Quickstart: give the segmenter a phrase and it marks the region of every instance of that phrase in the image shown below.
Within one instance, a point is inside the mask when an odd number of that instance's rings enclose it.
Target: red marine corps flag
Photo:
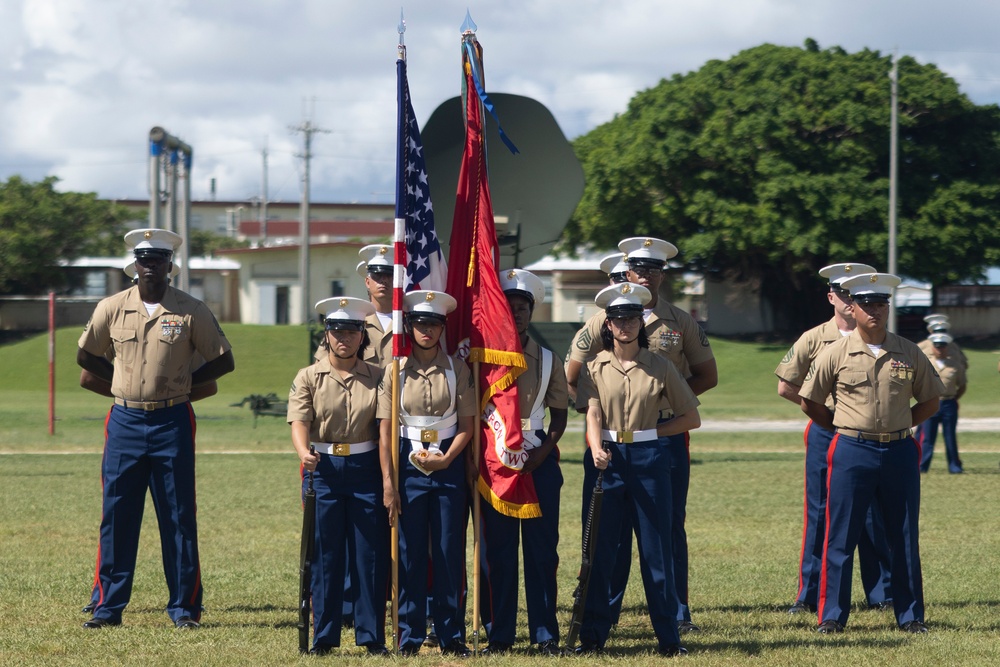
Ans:
[[[482,50],[474,34],[475,27],[468,16],[463,31],[464,92],[466,100],[466,140],[457,189],[457,198],[450,242],[448,291],[458,302],[458,307],[447,319],[447,342],[450,351],[478,365],[478,379],[482,412],[478,491],[499,512],[519,519],[541,516],[532,476],[519,474],[527,457],[523,445],[516,379],[527,367],[509,307],[499,284],[498,271],[499,252],[486,170],[485,141],[483,133],[483,108],[493,111],[483,86]],[[511,150],[516,150],[501,131],[501,137]]]

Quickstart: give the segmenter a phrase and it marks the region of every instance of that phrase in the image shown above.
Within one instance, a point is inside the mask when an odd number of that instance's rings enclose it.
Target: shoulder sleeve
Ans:
[[[208,361],[212,361],[231,350],[231,346],[216,318],[209,308],[200,302],[192,318],[192,343],[196,350]]]
[[[663,396],[669,404],[671,409],[675,415],[685,414],[696,408],[700,402],[674,364],[665,359],[664,384]]]
[[[381,371],[381,379],[378,386],[378,400],[376,414],[377,419],[388,419],[392,417],[392,367],[389,366]],[[400,378],[405,372],[401,363],[400,372]]]
[[[552,359],[550,378],[544,399],[544,403],[548,408],[563,409],[568,409],[568,385],[565,373],[565,369],[562,362],[555,353],[551,353]]]
[[[582,366],[577,387],[577,392],[576,405],[579,410],[582,406],[594,407],[600,407],[600,399],[596,389],[596,385],[594,381],[593,374],[597,362],[592,360]]]
[[[843,345],[835,343],[827,346],[823,349],[811,365],[799,392],[799,396],[816,402],[825,404],[827,399],[833,391],[836,378],[836,371],[837,361],[842,353]]]
[[[291,423],[297,421],[309,423],[313,422],[315,418],[313,399],[315,388],[315,375],[311,373],[308,367],[299,370],[289,390],[287,414],[287,421]]]
[[[801,386],[804,382],[810,367],[810,346],[808,340],[809,332],[800,336],[781,360],[774,372],[778,378],[796,386]]]
[[[933,364],[919,349],[914,349],[912,355],[914,359],[915,374],[912,387],[913,397],[916,402],[921,403],[940,396],[945,392],[945,388]]]
[[[571,345],[569,358],[574,361],[583,362],[590,359],[602,349],[600,332],[604,319],[601,312],[590,318],[574,337]]]
[[[83,350],[96,356],[105,356],[112,347],[110,335],[111,312],[107,298],[98,303],[92,316],[88,322],[78,342],[78,347]]]
[[[688,363],[688,367],[694,366],[715,359],[707,335],[700,325],[687,313],[678,309],[678,319],[682,329],[682,338],[684,350],[684,355]]]

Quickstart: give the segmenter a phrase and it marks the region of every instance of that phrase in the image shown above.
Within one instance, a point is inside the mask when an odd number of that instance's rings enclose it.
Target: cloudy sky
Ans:
[[[311,187],[314,201],[391,202],[394,176],[395,62],[400,3],[368,0],[4,0],[0,5],[0,179],[18,173],[31,180],[57,175],[64,190],[94,191],[107,198],[148,198],[147,139],[150,128],[158,124],[194,148],[193,198],[209,199],[211,178],[216,178],[218,200],[238,200],[260,196],[263,148],[268,148],[270,200],[294,201],[300,197],[302,138],[289,129],[307,118],[328,132],[314,137]],[[837,45],[851,51],[867,48],[904,54],[939,65],[976,103],[1000,103],[1000,48],[996,42],[1000,5],[996,0],[626,0],[522,0],[421,0],[404,4],[410,85],[417,116],[422,125],[441,102],[460,93],[460,27],[469,8],[485,52],[487,91],[525,94],[546,104],[570,139],[621,113],[634,93],[670,76],[766,42],[798,46],[811,36],[824,48]]]

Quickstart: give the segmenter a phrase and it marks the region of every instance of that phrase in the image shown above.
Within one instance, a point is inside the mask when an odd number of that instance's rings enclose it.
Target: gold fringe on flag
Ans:
[[[477,484],[480,495],[495,509],[502,514],[515,518],[522,519],[538,518],[543,516],[538,503],[522,504],[518,504],[506,501],[497,496],[480,475]]]

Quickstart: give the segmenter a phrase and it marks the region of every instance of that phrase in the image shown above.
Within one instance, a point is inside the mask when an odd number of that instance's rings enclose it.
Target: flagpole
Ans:
[[[480,541],[481,507],[478,489],[478,479],[480,467],[481,425],[482,405],[476,413],[473,435],[473,459],[476,475],[472,490],[473,532],[473,616],[472,625],[473,647],[475,654],[479,655],[481,570],[480,563]],[[478,401],[481,395],[480,378],[480,362],[476,360],[473,364],[473,376],[475,380],[475,395]]]
[[[404,160],[404,136],[397,136],[397,181],[394,246],[393,309],[393,334],[394,338],[391,381],[391,438],[393,478],[392,483],[397,498],[399,497],[400,397],[399,377],[400,367],[400,351],[399,336],[403,335],[401,322],[403,270],[401,254],[406,252],[401,246],[405,238],[405,214],[401,192],[404,186],[402,175]],[[391,525],[391,613],[393,644],[393,653],[398,655],[400,631],[399,620],[399,515]],[[405,113],[404,76],[397,74],[398,101],[398,134],[403,135],[406,126],[402,119]],[[398,27],[399,39],[397,54],[401,67],[405,67],[406,52],[403,35],[406,27],[401,10]]]

